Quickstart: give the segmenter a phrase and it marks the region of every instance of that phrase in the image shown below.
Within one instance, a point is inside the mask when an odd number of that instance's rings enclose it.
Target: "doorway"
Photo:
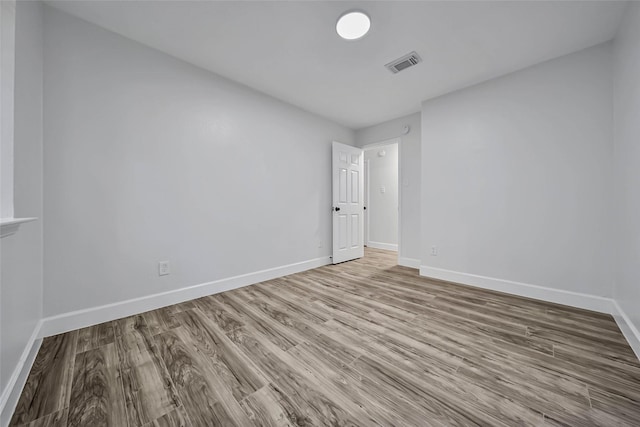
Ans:
[[[363,149],[347,145],[334,141],[332,147],[332,182],[333,204],[332,208],[333,222],[332,262],[335,264],[360,258],[364,256],[364,177],[363,166],[364,168]]]
[[[365,204],[364,227],[364,242],[367,247],[398,252],[400,236],[399,229],[400,214],[399,210],[400,202],[399,169],[400,142],[398,138],[364,146],[364,198]]]

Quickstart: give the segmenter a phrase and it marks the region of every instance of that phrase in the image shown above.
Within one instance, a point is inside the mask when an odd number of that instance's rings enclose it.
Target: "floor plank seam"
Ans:
[[[119,383],[120,388],[122,395],[123,397],[124,395],[124,400],[123,404],[128,427],[132,427],[129,422],[131,418],[130,412],[129,405],[127,405],[127,401],[125,391],[123,377],[122,368],[120,365],[117,370],[118,376],[120,380]],[[117,345],[116,348],[116,355],[119,357],[117,349]]]
[[[353,366],[357,360],[358,361],[361,358],[362,354],[359,354],[359,355],[345,366],[348,368],[353,368]]]

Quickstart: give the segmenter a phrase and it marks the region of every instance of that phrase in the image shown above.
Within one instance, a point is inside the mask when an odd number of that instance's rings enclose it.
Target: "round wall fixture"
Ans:
[[[355,40],[362,37],[368,33],[371,24],[369,16],[363,12],[359,11],[350,11],[342,15],[338,20],[336,26],[336,30],[339,36],[347,40]]]

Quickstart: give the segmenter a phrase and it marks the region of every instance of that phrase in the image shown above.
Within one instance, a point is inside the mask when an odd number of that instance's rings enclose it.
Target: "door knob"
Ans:
[[[341,208],[339,207],[335,207],[334,209],[337,213],[338,210],[339,212]]]

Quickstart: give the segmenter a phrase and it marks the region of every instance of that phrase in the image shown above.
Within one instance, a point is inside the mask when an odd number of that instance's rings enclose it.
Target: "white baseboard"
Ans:
[[[42,341],[39,337],[42,321],[39,321],[35,327],[12,374],[5,388],[0,396],[0,426],[4,427],[8,426],[25,384],[40,347]]]
[[[613,300],[614,311],[612,314],[615,320],[630,346],[638,358],[640,360],[640,332],[627,315],[615,300]]]
[[[322,257],[315,259],[205,283],[167,292],[96,307],[44,318],[36,326],[26,345],[17,365],[0,397],[0,427],[8,426],[40,347],[43,337],[54,335],[151,310],[205,296],[239,288],[264,281],[320,267],[331,263],[330,257]]]
[[[420,275],[441,280],[453,282],[516,295],[575,307],[609,314],[613,314],[614,304],[612,299],[593,295],[562,290],[506,280],[460,272],[425,266],[420,266]]]
[[[398,251],[398,245],[394,244],[378,242],[368,241],[370,242],[367,242],[366,246],[373,248],[392,251]]]
[[[419,269],[420,267],[420,260],[418,259],[409,258],[405,257],[398,257],[398,265],[412,268]]]
[[[330,256],[315,259],[210,282],[177,290],[45,318],[37,324],[5,388],[0,395],[0,427],[8,426],[41,344],[41,338],[124,317],[205,296],[300,272],[330,264]],[[419,260],[410,258],[398,258],[398,264],[420,269],[420,275],[437,279],[474,286],[536,299],[612,314],[636,355],[640,358],[640,332],[616,301],[608,298],[554,289],[545,287],[419,265]]]
[[[253,284],[327,265],[331,263],[330,257],[322,257],[315,259],[264,270],[192,286],[176,290],[100,306],[48,317],[43,320],[39,336],[44,337],[66,332],[85,327],[125,317],[171,305],[206,296],[239,288]]]
[[[636,356],[640,359],[640,332],[638,325],[634,325],[628,316],[614,299],[587,294],[561,290],[545,287],[500,279],[425,266],[420,266],[420,275],[432,278],[511,294],[560,304],[605,313],[612,315]]]

